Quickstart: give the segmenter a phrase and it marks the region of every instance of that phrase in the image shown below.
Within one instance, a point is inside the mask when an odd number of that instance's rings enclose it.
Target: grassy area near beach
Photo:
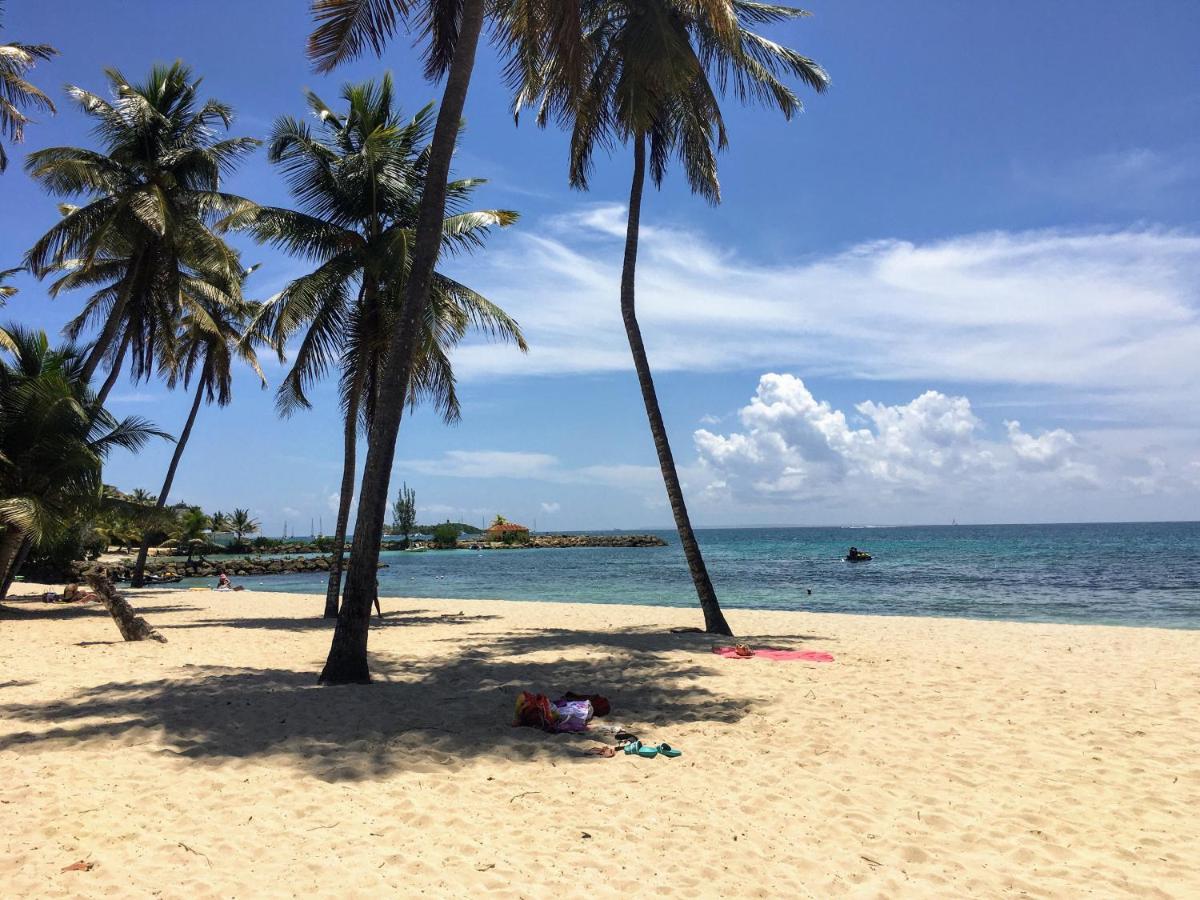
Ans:
[[[124,642],[100,605],[49,605],[29,599],[40,587],[20,584],[0,622],[0,865],[7,896],[461,896],[486,890],[500,896],[1054,896],[1194,897],[1200,889],[1193,848],[1200,845],[1200,763],[1196,756],[1200,632],[1153,629],[733,611],[733,624],[751,645],[829,651],[829,664],[715,657],[710,636],[669,632],[697,620],[694,610],[609,605],[384,599],[385,620],[371,636],[372,687],[318,688],[315,680],[330,643],[319,596],[150,589],[129,596],[169,643]],[[557,736],[509,725],[516,693],[521,690],[602,692],[613,704],[608,722],[684,750],[679,759],[586,756],[587,748],[614,741],[600,731]]]

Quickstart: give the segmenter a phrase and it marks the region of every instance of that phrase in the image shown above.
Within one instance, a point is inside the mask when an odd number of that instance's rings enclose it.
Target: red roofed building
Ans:
[[[525,543],[529,541],[530,532],[528,527],[513,522],[504,522],[491,525],[486,533],[487,540],[492,542],[513,543]]]

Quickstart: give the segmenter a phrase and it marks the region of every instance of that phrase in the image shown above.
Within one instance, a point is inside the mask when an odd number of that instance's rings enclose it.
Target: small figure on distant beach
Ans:
[[[230,578],[223,570],[218,576],[218,583],[215,590],[220,591],[229,591],[233,590]]]

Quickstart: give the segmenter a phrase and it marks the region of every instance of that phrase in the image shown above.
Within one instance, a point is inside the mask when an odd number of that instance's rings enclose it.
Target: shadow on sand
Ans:
[[[552,694],[569,690],[603,694],[611,699],[614,714],[593,724],[620,724],[645,735],[658,735],[680,722],[738,723],[759,701],[755,698],[725,696],[709,688],[721,662],[711,657],[706,636],[643,631],[577,631],[561,629],[532,629],[509,635],[473,634],[466,640],[446,639],[446,654],[411,659],[390,651],[371,655],[376,681],[370,686],[318,687],[312,670],[186,666],[180,677],[110,683],[83,690],[58,703],[0,704],[0,717],[29,729],[0,738],[0,750],[24,751],[40,746],[131,746],[154,740],[166,746],[162,751],[196,762],[216,764],[232,759],[271,758],[328,781],[373,779],[395,772],[467,765],[474,758],[492,755],[530,759],[549,755],[559,760],[583,762],[582,748],[613,739],[596,730],[580,735],[553,735],[509,725],[515,696],[524,689]],[[587,660],[563,658],[563,649],[594,647]],[[444,616],[429,616],[424,622],[445,622]]]

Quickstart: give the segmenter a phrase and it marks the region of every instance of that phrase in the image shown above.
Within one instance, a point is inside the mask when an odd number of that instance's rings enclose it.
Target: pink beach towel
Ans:
[[[832,662],[834,659],[833,655],[826,652],[814,651],[802,651],[765,648],[753,650],[753,656],[775,660],[798,660],[818,662]],[[740,656],[733,647],[714,647],[713,652],[723,657],[733,659],[752,658]]]

